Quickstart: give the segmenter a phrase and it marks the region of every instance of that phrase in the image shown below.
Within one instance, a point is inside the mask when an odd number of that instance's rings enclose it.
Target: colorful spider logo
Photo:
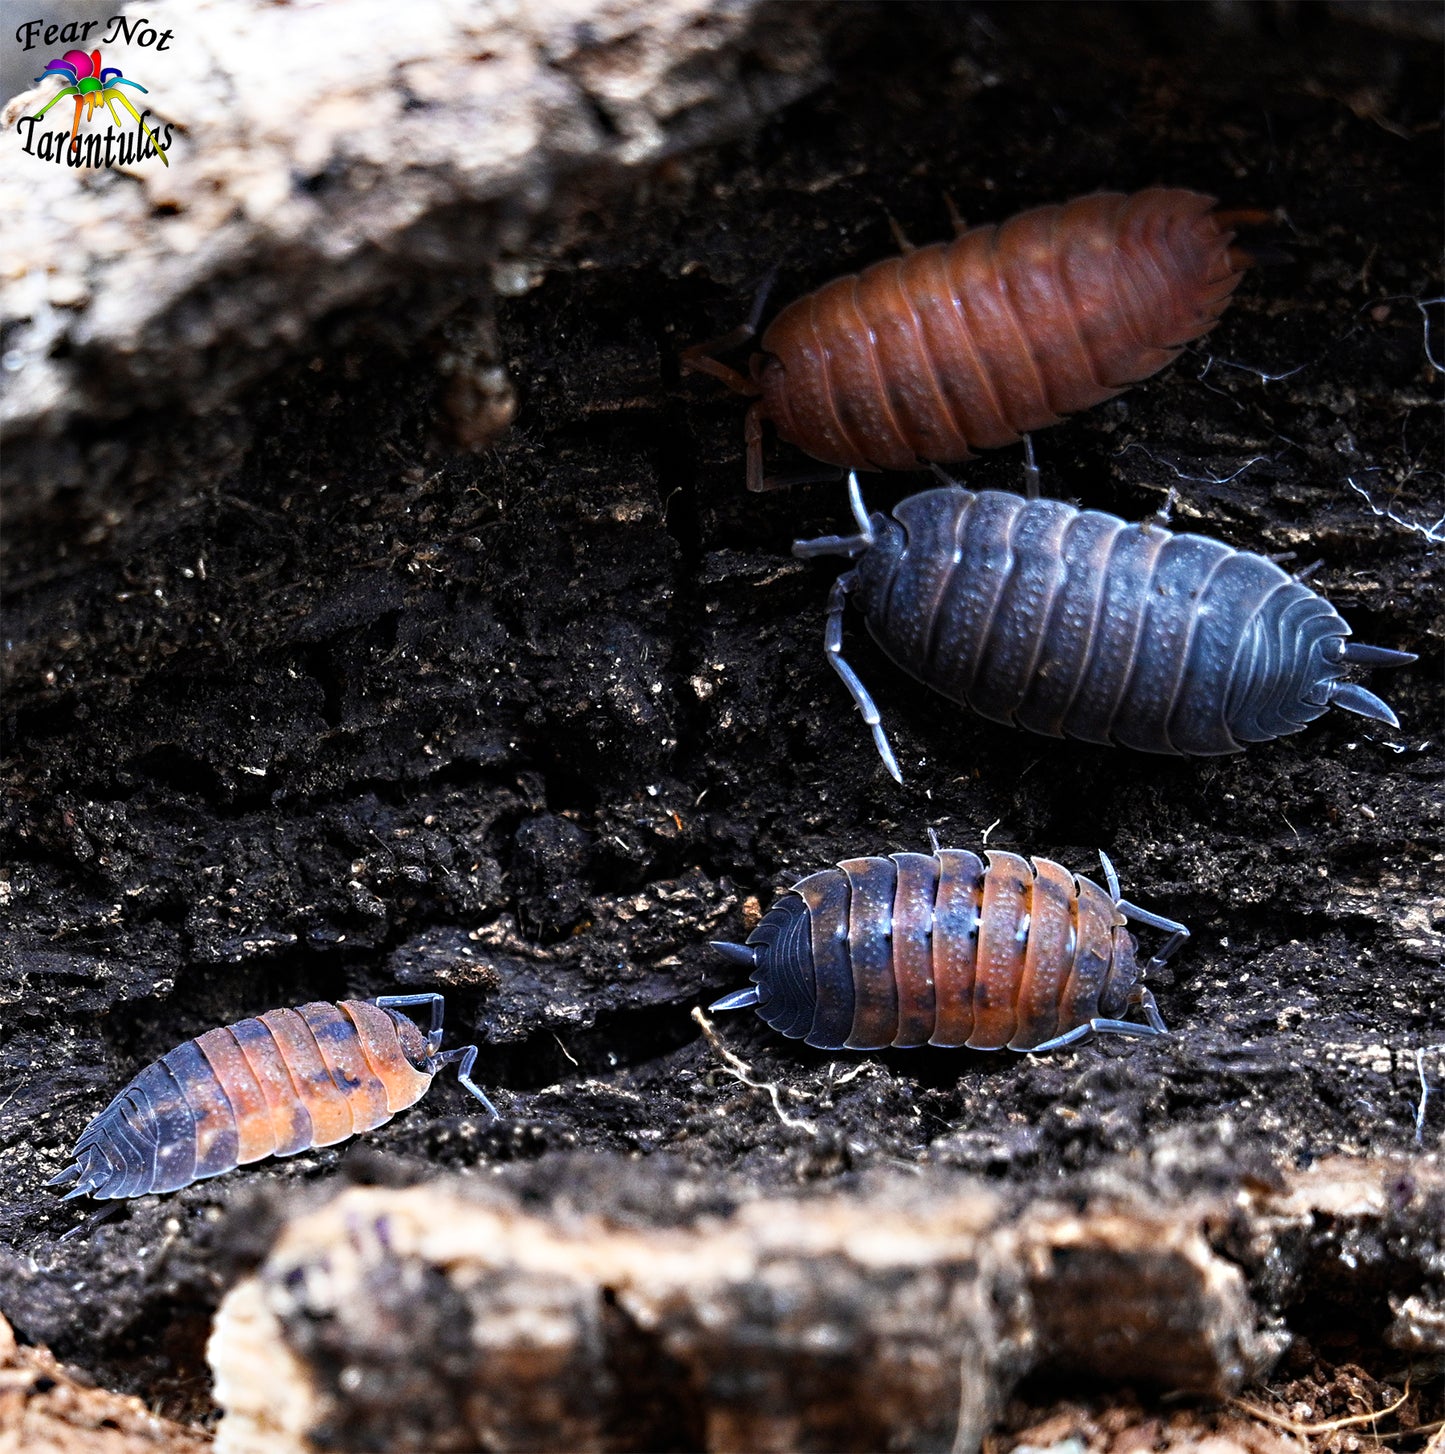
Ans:
[[[120,67],[102,67],[101,51],[97,49],[88,54],[79,50],[66,51],[62,57],[50,60],[41,76],[35,78],[38,83],[50,74],[68,77],[71,83],[55,95],[37,114],[37,120],[61,99],[70,96],[75,97],[75,112],[71,136],[75,140],[83,109],[87,120],[92,119],[97,109],[104,104],[119,127],[125,123],[113,107],[117,100],[128,110],[146,134],[164,164],[168,167],[169,163],[154,134],[119,86],[130,86],[146,94],[148,89],[134,81],[125,79]]]

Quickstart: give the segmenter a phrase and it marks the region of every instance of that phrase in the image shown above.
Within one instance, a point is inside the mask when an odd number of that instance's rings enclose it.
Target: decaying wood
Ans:
[[[0,305],[7,349],[0,426],[7,443],[7,535],[12,582],[42,563],[22,547],[61,491],[70,491],[68,546],[87,550],[130,532],[134,516],[183,508],[186,494],[158,463],[115,448],[94,452],[89,427],[142,415],[157,426],[151,452],[179,422],[223,408],[245,384],[283,364],[325,318],[375,307],[404,347],[460,310],[468,317],[439,340],[437,365],[453,438],[475,449],[508,425],[516,406],[490,323],[492,290],[514,295],[536,281],[540,234],[628,187],[676,153],[734,134],[820,82],[823,13],[760,12],[759,0],[511,0],[473,6],[364,0],[338,13],[230,1],[202,7],[162,2],[145,9],[150,24],[172,34],[165,51],[136,52],[154,122],[174,126],[168,167],[153,158],[127,173],[74,169],[25,153],[14,127],[59,89],[52,80],[9,103],[0,166],[0,213],[9,218]]]
[[[1404,1168],[1397,1164],[1330,1164],[1279,1189],[1170,1203],[1104,1197],[1080,1210],[1054,1202],[1019,1208],[980,1183],[889,1179],[865,1194],[758,1198],[724,1215],[650,1226],[590,1198],[587,1211],[539,1210],[453,1181],[400,1190],[356,1188],[288,1222],[259,1272],[238,1285],[221,1305],[210,1346],[225,1454],[379,1447],[610,1450],[651,1447],[680,1431],[703,1450],[974,1449],[1018,1379],[1033,1369],[1073,1370],[1107,1381],[1221,1399],[1267,1369],[1286,1343],[1267,1301],[1221,1244],[1220,1227],[1254,1259],[1297,1270],[1318,1250],[1310,1231],[1329,1218],[1338,1234],[1365,1238],[1382,1224]],[[1413,1195],[1424,1220],[1445,1208],[1445,1176],[1415,1166]]]
[[[213,1446],[206,1431],[184,1426],[152,1413],[139,1398],[87,1386],[43,1347],[17,1346],[9,1324],[0,1316],[0,1454],[200,1454]]]

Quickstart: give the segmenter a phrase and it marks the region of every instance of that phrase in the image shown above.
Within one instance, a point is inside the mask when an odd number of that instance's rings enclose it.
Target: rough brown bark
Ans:
[[[61,1364],[44,1348],[18,1347],[8,1323],[0,1317],[0,1449],[17,1454],[199,1454],[214,1447],[205,1430],[185,1427],[155,1415],[137,1397],[116,1395],[87,1385]]]
[[[514,1198],[453,1181],[401,1190],[356,1188],[287,1223],[262,1267],[226,1296],[210,1343],[224,1454],[298,1454],[327,1447],[594,1451],[668,1447],[756,1451],[974,1448],[1028,1370],[1088,1375],[1221,1399],[1270,1367],[1287,1341],[1275,1310],[1251,1300],[1246,1270],[1270,1264],[1276,1276],[1299,1277],[1321,1250],[1320,1229],[1366,1244],[1392,1224],[1422,1230],[1445,1219],[1445,1178],[1407,1163],[1327,1163],[1277,1189],[1167,1201],[1095,1193],[1080,1206],[1046,1201],[1013,1207],[996,1191],[959,1177],[891,1178],[857,1193],[745,1199],[726,1213],[689,1214],[675,1178],[606,1162],[582,1167],[568,1207],[539,1212]],[[1419,1337],[1410,1311],[1401,1308],[1391,1335],[1397,1343]],[[638,1204],[638,1182],[658,1192],[649,1213]]]

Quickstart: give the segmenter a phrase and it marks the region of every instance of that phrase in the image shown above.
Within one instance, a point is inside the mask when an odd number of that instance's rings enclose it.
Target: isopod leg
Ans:
[[[440,993],[432,992],[407,995],[379,996],[375,1002],[380,1009],[430,1006],[431,1017],[427,1040],[428,1056],[435,1056],[440,1047],[443,1034],[444,1010],[444,997]]]
[[[1035,500],[1041,497],[1040,471],[1037,464],[1030,434],[1026,433],[1022,437],[1025,455],[1025,490],[1027,498]]]
[[[1321,569],[1325,563],[1323,559],[1318,559],[1308,565],[1301,568],[1291,574],[1291,579],[1300,583],[1307,581]],[[1297,551],[1285,551],[1268,554],[1263,558],[1274,564],[1283,565],[1297,558]]]
[[[683,370],[704,372],[722,381],[729,389],[747,396],[756,396],[759,392],[758,383],[747,375],[710,356],[717,352],[726,352],[743,344],[756,335],[767,300],[777,276],[778,269],[775,265],[764,277],[756,291],[748,320],[716,338],[683,349],[680,356]]]
[[[123,1204],[119,1201],[110,1201],[82,1222],[61,1235],[56,1241],[62,1242],[73,1238],[88,1236],[95,1228],[118,1212]]]
[[[1156,512],[1142,522],[1141,529],[1147,534],[1151,533],[1155,528],[1166,529],[1171,522],[1173,508],[1179,496],[1177,486],[1170,485],[1164,503]]]
[[[764,474],[762,422],[763,416],[762,401],[758,400],[749,408],[745,420],[745,442],[747,466],[747,487],[750,492],[765,492],[818,483],[832,483],[838,479],[840,472],[837,467],[824,466],[814,469],[799,469],[780,475],[768,475]]]
[[[882,725],[876,705],[854,670],[842,657],[843,621],[848,595],[856,581],[856,572],[849,571],[837,579],[829,593],[824,642],[827,659],[843,681],[873,735],[874,742],[890,775],[901,785],[904,780]]]
[[[1140,1007],[1148,1023],[1140,1024],[1125,1020],[1097,1018],[1028,1050],[1032,1054],[1045,1053],[1079,1043],[1099,1034],[1114,1034],[1129,1038],[1151,1039],[1167,1036],[1169,1032],[1160,1014],[1152,993],[1142,986],[1136,986],[1130,997],[1129,1005]]]
[[[436,1071],[446,1065],[458,1063],[457,1079],[463,1087],[483,1104],[494,1119],[501,1119],[500,1114],[486,1094],[471,1078],[471,1072],[478,1055],[478,1046],[470,1045],[452,1050],[436,1057],[432,1063],[432,1070]]]
[[[898,247],[900,252],[906,255],[916,250],[915,246],[908,237],[901,226],[891,214],[886,214],[890,230]]]

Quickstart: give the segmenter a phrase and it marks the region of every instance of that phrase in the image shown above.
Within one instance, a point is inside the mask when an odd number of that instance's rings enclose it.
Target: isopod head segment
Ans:
[[[430,1010],[430,1021],[425,1042],[425,1056],[421,1063],[412,1062],[416,1069],[432,1077],[446,1065],[457,1064],[457,1081],[485,1107],[493,1119],[500,1119],[499,1111],[471,1076],[479,1051],[475,1044],[440,1053],[444,1022],[444,998],[440,993],[429,992],[409,995],[381,996],[375,1000],[376,1006],[391,1013],[400,1026],[412,1023],[409,1018],[398,1013],[403,1008],[428,1006]],[[403,1051],[407,1054],[407,1041],[402,1038]]]

